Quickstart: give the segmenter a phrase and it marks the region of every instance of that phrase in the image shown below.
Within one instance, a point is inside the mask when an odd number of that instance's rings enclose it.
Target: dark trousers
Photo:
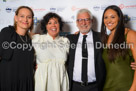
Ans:
[[[85,86],[79,83],[75,82],[72,83],[72,87],[71,91],[98,91],[98,88],[96,83],[92,83]]]

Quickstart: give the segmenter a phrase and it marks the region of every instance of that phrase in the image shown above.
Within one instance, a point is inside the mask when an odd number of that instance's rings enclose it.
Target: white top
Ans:
[[[94,48],[93,37],[92,30],[90,30],[90,32],[86,35],[88,35],[86,39],[87,44],[88,56],[88,82],[92,82],[96,81],[95,70],[94,54]],[[76,55],[75,53],[74,69],[73,76],[73,80],[78,82],[82,82],[81,78],[82,74],[82,47],[83,35],[84,34],[80,33],[77,44],[76,53],[75,51]]]
[[[67,72],[65,68],[65,63],[67,59],[67,54],[69,50],[69,40],[67,38],[58,36],[53,40],[53,38],[48,34],[41,35],[37,34],[33,36],[32,41],[34,48],[36,52],[36,61],[38,65],[38,68],[36,69],[35,76],[35,91],[68,91],[69,85],[68,81],[68,77]]]

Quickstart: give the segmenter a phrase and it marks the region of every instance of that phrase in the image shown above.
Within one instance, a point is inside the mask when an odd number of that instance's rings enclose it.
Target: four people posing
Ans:
[[[54,13],[49,13],[44,16],[41,22],[41,28],[46,34],[41,35],[37,34],[32,36],[32,39],[35,50],[36,57],[37,67],[35,74],[35,91],[69,91],[129,91],[136,91],[136,73],[131,70],[130,66],[129,66],[132,60],[136,60],[135,56],[136,44],[135,40],[136,32],[131,30],[124,27],[123,15],[120,9],[116,6],[110,6],[105,9],[102,20],[101,37],[98,32],[93,31],[92,27],[93,21],[93,16],[90,11],[86,9],[80,9],[77,15],[77,20],[76,22],[79,29],[80,33],[76,35],[67,35],[68,39],[64,37],[60,37],[58,33],[62,30],[63,24],[61,17]],[[33,26],[33,16],[34,16],[33,12],[28,6],[22,6],[17,9],[15,17],[15,22],[14,26],[10,26],[3,29],[0,34],[0,91],[34,91],[33,71],[34,57],[34,51],[31,45],[26,49],[20,49],[15,45],[19,44],[23,44],[32,45],[31,40],[28,33],[29,30],[32,30]],[[119,44],[124,43],[133,44],[133,46],[130,46],[130,49],[117,49],[113,48],[111,49],[110,45],[106,48],[103,49],[103,54],[101,48],[96,48],[96,43],[101,41],[101,39],[103,44]],[[13,44],[11,48],[5,49],[2,45],[5,41]],[[106,29],[110,30],[112,34],[108,35],[106,34]],[[67,60],[67,66],[66,66],[68,70],[66,72],[65,64]],[[106,66],[107,75],[105,71],[105,64]],[[69,47],[69,41],[71,46]],[[106,80],[104,79],[106,74]],[[103,90],[103,85],[104,85],[104,89]],[[127,74],[125,73],[127,70]],[[105,85],[104,84],[105,80]]]

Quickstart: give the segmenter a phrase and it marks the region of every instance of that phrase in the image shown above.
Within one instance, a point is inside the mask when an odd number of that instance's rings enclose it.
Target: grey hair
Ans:
[[[92,15],[91,11],[90,11],[87,9],[81,9],[77,12],[77,16],[82,13],[86,13],[87,12],[90,16],[91,19],[93,19],[93,15]]]

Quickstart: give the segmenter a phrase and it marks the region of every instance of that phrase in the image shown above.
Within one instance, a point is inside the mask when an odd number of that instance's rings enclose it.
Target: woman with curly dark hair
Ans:
[[[41,28],[45,34],[41,35],[37,34],[32,37],[32,40],[36,53],[37,68],[35,74],[35,91],[68,91],[69,84],[68,81],[68,77],[65,66],[65,63],[67,59],[67,55],[69,48],[69,41],[67,38],[59,36],[59,32],[62,30],[63,24],[61,17],[55,13],[47,13],[43,18],[41,22]]]
[[[102,42],[104,45],[103,54],[103,58],[105,62],[107,72],[106,79],[103,91],[136,91],[136,72],[135,72],[131,69],[130,65],[132,61],[136,62],[136,32],[127,28],[125,28],[123,14],[119,7],[114,5],[111,5],[106,8],[103,14],[102,20],[101,33]],[[112,33],[108,34],[106,33],[109,33],[105,30],[108,30]]]

